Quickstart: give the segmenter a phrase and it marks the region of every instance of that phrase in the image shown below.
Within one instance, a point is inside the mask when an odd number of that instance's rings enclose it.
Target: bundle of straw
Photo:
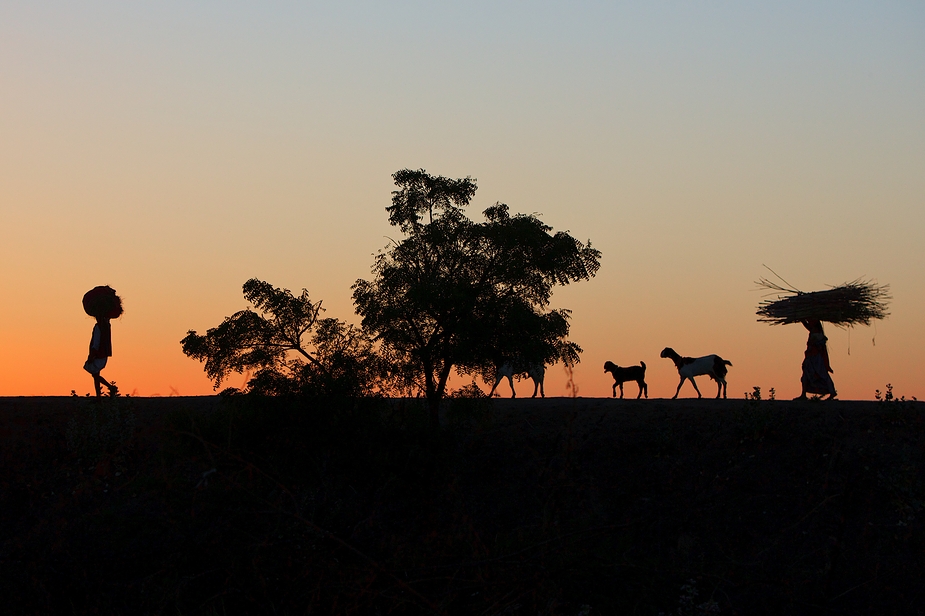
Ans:
[[[869,281],[858,279],[826,290],[811,292],[804,292],[783,287],[762,277],[757,283],[761,287],[777,293],[777,299],[769,299],[761,302],[757,311],[758,321],[774,324],[787,324],[814,319],[842,326],[861,324],[869,325],[872,319],[883,319],[888,315],[889,285],[878,286]]]

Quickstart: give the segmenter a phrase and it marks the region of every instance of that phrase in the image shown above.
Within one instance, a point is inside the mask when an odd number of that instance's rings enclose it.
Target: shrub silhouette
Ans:
[[[256,308],[239,311],[202,335],[191,329],[181,341],[184,354],[205,363],[206,372],[216,389],[231,372],[256,371],[247,388],[252,392],[274,395],[304,394],[317,395],[366,395],[372,392],[377,382],[378,360],[371,340],[361,329],[333,318],[319,318],[322,310],[321,302],[312,302],[306,289],[298,296],[255,278],[243,283],[244,297]]]

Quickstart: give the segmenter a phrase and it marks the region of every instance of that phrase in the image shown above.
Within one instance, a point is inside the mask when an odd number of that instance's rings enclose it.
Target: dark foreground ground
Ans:
[[[911,402],[648,401],[584,400],[458,401],[448,406],[442,430],[434,431],[414,402],[288,401],[236,397],[139,399],[0,398],[0,612],[15,614],[460,614],[507,615],[678,614],[925,614],[925,405]]]

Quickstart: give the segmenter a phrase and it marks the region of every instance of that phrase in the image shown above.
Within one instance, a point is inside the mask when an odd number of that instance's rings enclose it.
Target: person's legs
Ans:
[[[801,378],[801,394],[793,400],[808,400],[807,393],[816,393],[816,387],[814,387],[814,377],[816,369],[814,364],[813,357],[809,355],[805,355],[801,367],[802,371]]]
[[[827,398],[824,399],[828,400],[832,400],[836,398],[837,394],[835,388],[834,383],[830,376],[827,373],[826,377],[829,393]]]
[[[818,392],[827,394],[826,400],[831,400],[836,398],[837,393],[832,379],[827,366],[827,362],[825,363],[819,362],[822,364],[818,367],[821,384],[823,391]]]
[[[94,380],[94,386],[97,397],[101,397],[102,393],[101,389],[101,385],[105,384],[109,388],[111,395],[114,386],[106,381],[101,375],[101,371],[106,367],[107,362],[107,358],[91,358],[93,357],[87,359],[84,365],[84,370],[91,374]]]
[[[802,365],[803,373],[801,379],[802,390],[801,395],[793,400],[803,400],[807,399],[807,394],[813,394],[821,396],[827,396],[825,400],[835,399],[837,394],[832,380],[821,355],[815,354],[806,356]]]
[[[116,390],[116,386],[110,383],[103,378],[100,373],[94,373],[94,383],[97,397],[101,397],[101,385],[106,385],[109,391],[110,395],[113,395]]]

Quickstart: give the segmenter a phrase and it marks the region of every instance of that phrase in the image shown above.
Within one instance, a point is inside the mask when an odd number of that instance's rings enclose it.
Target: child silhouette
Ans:
[[[102,369],[106,366],[108,358],[112,356],[111,325],[110,320],[119,317],[123,312],[122,301],[113,289],[107,286],[98,286],[86,293],[83,298],[83,306],[86,313],[96,318],[96,323],[93,328],[88,357],[83,368],[93,376],[96,396],[101,397],[101,385],[106,385],[109,390],[110,395],[117,395],[118,389],[114,384],[107,381],[100,374]]]

